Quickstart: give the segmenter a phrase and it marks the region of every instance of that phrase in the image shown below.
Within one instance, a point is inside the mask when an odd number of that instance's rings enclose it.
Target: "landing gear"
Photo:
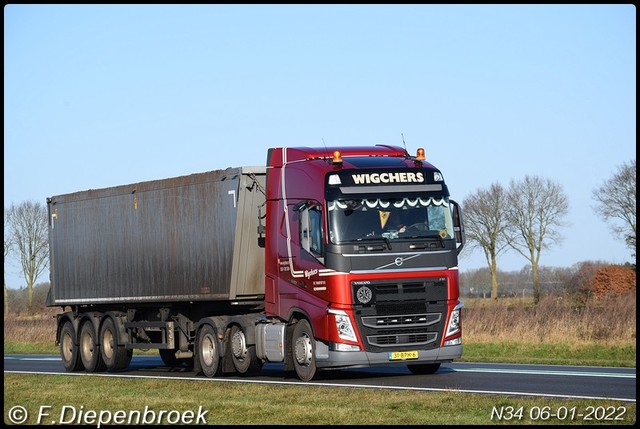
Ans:
[[[180,367],[189,370],[193,369],[194,365],[194,358],[176,358],[176,349],[159,349],[159,354],[164,364],[169,367]]]

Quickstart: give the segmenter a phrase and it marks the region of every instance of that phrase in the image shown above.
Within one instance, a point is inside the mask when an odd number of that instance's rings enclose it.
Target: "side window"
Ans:
[[[323,255],[322,225],[322,219],[321,212],[317,206],[310,208],[309,212],[310,230],[310,234],[312,238],[310,246],[311,253],[318,255]]]
[[[322,213],[319,206],[305,206],[300,213],[300,242],[302,247],[317,258],[321,259],[324,251],[323,247],[322,218]]]

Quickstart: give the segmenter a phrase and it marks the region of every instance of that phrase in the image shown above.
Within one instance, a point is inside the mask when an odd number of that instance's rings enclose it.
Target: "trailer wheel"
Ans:
[[[407,365],[408,369],[414,374],[420,374],[424,375],[429,374],[434,374],[440,368],[441,364],[439,363],[435,363],[431,364],[415,364]]]
[[[220,360],[219,355],[219,349],[217,335],[212,325],[204,324],[198,333],[197,350],[198,356],[201,368],[205,376],[209,377],[213,377],[218,373]]]
[[[100,372],[106,369],[105,363],[101,355],[100,348],[97,344],[98,340],[92,321],[85,321],[82,325],[80,332],[79,350],[81,359],[86,371],[89,372]]]
[[[72,323],[70,321],[66,321],[63,325],[60,335],[60,353],[65,368],[67,372],[80,371],[84,369],[82,362],[79,355],[79,348],[75,343],[76,333]]]
[[[249,346],[246,343],[246,338],[242,329],[237,325],[233,325],[230,334],[230,340],[231,352],[233,364],[237,372],[241,374],[250,374],[258,372],[263,367],[263,362],[257,358],[255,345]]]
[[[302,381],[308,381],[312,380],[316,373],[315,346],[315,341],[311,327],[307,320],[301,318],[295,325],[292,338],[292,345],[294,367],[297,375]]]
[[[112,317],[107,317],[104,321],[100,331],[100,340],[102,357],[108,371],[112,371],[124,369],[130,364],[132,357],[132,350],[127,350],[126,346],[118,345],[119,339],[119,332]]]

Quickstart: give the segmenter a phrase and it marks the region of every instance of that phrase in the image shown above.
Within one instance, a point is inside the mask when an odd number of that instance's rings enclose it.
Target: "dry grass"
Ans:
[[[604,298],[579,308],[569,306],[563,298],[550,296],[543,298],[537,306],[517,298],[494,300],[488,299],[479,299],[465,300],[465,307],[463,311],[463,330],[466,341],[477,342],[522,342],[530,344],[591,344],[614,345],[636,345],[636,297],[635,289],[632,293]]]
[[[25,313],[14,314],[10,312],[8,316],[4,316],[4,342],[24,343],[28,342],[41,343],[50,343],[54,345],[56,329],[56,322],[55,315],[60,312],[58,308],[44,308],[33,314]]]

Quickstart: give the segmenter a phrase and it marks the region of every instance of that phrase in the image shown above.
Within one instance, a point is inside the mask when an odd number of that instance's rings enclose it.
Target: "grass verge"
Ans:
[[[466,341],[463,346],[463,355],[459,362],[478,362],[536,364],[589,366],[636,367],[636,349],[635,344],[608,345],[602,344],[564,344],[550,343],[534,344],[523,342],[510,341],[494,342],[474,342]]]
[[[633,424],[636,420],[636,404],[605,400],[566,400],[467,394],[452,392],[425,392],[306,386],[272,386],[229,383],[209,379],[196,381],[108,378],[96,376],[26,375],[5,374],[4,384],[5,396],[4,404],[5,420],[14,406],[22,406],[28,413],[26,424],[47,424],[60,423],[97,425],[111,423],[143,424],[145,415],[148,423],[160,424],[175,423],[192,423],[238,425],[242,424],[353,425],[389,425],[526,424]],[[585,413],[588,407],[597,407],[610,412],[610,417],[588,420],[576,415]],[[562,419],[548,417],[545,413],[566,412]]]

